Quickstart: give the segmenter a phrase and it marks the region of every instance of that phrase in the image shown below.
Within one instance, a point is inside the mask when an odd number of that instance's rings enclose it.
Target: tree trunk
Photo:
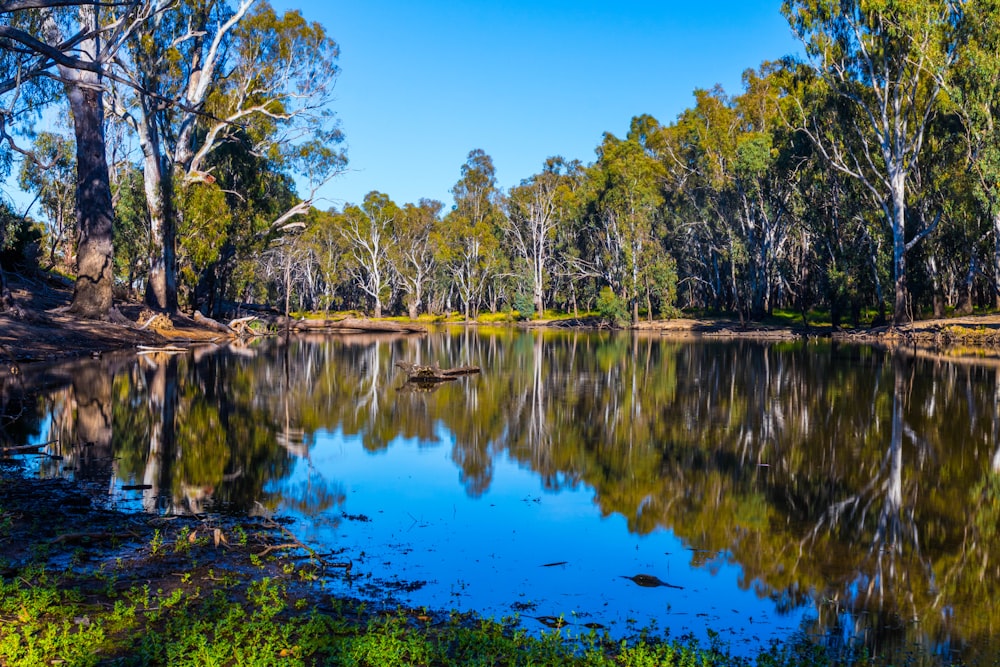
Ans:
[[[905,322],[909,319],[906,310],[905,259],[905,182],[901,173],[897,173],[891,178],[892,190],[892,217],[891,224],[893,239],[894,301],[893,323],[897,325]]]
[[[63,81],[73,121],[77,150],[77,202],[78,224],[77,275],[70,312],[80,317],[92,319],[107,319],[112,308],[113,264],[113,208],[104,131],[104,114],[101,78],[97,73],[60,65],[58,69]],[[85,30],[95,30],[98,24],[95,5],[84,5],[79,8],[80,25]],[[97,39],[92,37],[82,41],[79,46],[80,57],[93,59],[99,51]],[[45,22],[46,39],[52,43],[63,42],[60,28],[51,16]]]
[[[150,222],[150,240],[149,271],[146,288],[145,301],[148,306],[157,310],[173,312],[177,309],[176,273],[175,249],[176,225],[172,203],[173,197],[173,187],[171,169],[162,154],[153,110],[146,107],[153,102],[143,95],[142,117],[138,132],[144,158],[143,165],[144,190]]]
[[[927,269],[931,278],[932,286],[932,294],[933,316],[935,319],[943,318],[945,314],[945,308],[940,273],[934,253],[929,254],[927,261]]]
[[[956,313],[962,315],[970,315],[974,312],[973,295],[973,288],[977,264],[976,259],[975,248],[970,248],[970,259],[967,272],[962,284],[962,288],[960,294],[960,299],[956,309]]]
[[[77,279],[70,311],[81,317],[93,319],[107,319],[112,306],[113,264],[113,208],[103,126],[104,118],[102,95],[97,76],[91,73],[79,73],[77,82],[65,83],[72,113],[77,149],[78,182],[77,186],[78,226]]]

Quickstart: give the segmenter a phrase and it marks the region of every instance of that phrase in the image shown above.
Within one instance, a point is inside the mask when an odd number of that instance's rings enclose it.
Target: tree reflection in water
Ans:
[[[778,610],[812,606],[817,610],[812,631],[834,643],[846,638],[878,650],[919,642],[941,650],[997,648],[1000,516],[1000,367],[831,343],[677,342],[655,336],[465,328],[421,337],[365,336],[271,340],[247,351],[216,350],[181,356],[145,356],[134,364],[85,364],[62,388],[45,395],[16,429],[32,432],[24,423],[48,424],[44,438],[72,444],[68,465],[80,474],[149,485],[144,506],[160,511],[199,512],[214,506],[241,510],[290,508],[306,516],[330,516],[346,502],[348,480],[328,479],[311,465],[318,434],[335,432],[359,441],[367,452],[380,452],[405,439],[432,448],[447,440],[466,495],[488,494],[501,455],[531,469],[546,489],[590,488],[600,516],[622,515],[633,534],[669,529],[692,549],[691,567],[739,564],[742,587],[773,600]],[[427,392],[405,391],[395,361],[444,366],[479,365],[485,371]],[[288,480],[295,461],[306,461],[310,472],[304,482]],[[96,462],[111,459],[116,465],[103,473]]]

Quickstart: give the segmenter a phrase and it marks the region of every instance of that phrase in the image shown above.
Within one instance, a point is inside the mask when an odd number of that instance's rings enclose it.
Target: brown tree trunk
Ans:
[[[112,239],[113,217],[112,199],[105,147],[103,102],[101,90],[81,83],[67,83],[66,87],[72,111],[77,148],[78,182],[77,186],[78,226],[77,279],[70,311],[81,317],[93,319],[107,319],[112,306],[113,264],[113,246]]]
[[[78,221],[77,277],[70,312],[80,317],[92,319],[107,319],[112,308],[113,262],[113,206],[105,143],[103,98],[100,76],[97,72],[61,66],[59,70],[71,110],[77,149],[77,198]],[[79,8],[80,25],[85,30],[96,30],[98,23],[95,5],[84,5]],[[82,59],[95,58],[99,50],[96,37],[82,40],[79,47]],[[63,42],[60,28],[50,16],[45,25],[46,38],[52,43]]]

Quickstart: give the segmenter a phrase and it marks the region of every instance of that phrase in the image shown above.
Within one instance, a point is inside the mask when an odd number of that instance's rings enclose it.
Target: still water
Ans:
[[[801,630],[829,644],[856,643],[881,652],[916,645],[947,660],[985,658],[1000,650],[1000,559],[1000,458],[1000,366],[832,343],[683,342],[641,335],[460,329],[426,336],[267,339],[247,348],[200,348],[188,354],[109,358],[46,371],[45,390],[5,406],[4,438],[15,443],[46,442],[63,460],[38,459],[39,474],[73,476],[123,510],[165,513],[224,511],[292,517],[291,531],[334,560],[353,562],[351,579],[337,575],[329,582],[337,591],[383,603],[478,611],[498,617],[517,614],[528,629],[562,617],[571,629],[606,628],[613,636],[628,636],[643,627],[706,638],[710,629],[737,654]],[[428,389],[408,384],[396,361],[442,366],[479,365],[484,372]]]

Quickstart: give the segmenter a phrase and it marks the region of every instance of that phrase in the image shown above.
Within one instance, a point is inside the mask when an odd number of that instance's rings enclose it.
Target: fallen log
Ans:
[[[403,361],[398,361],[394,364],[408,375],[408,382],[422,383],[441,382],[454,380],[462,376],[481,373],[481,369],[477,366],[465,366],[447,369],[441,369],[438,365],[432,366],[419,365]]]
[[[194,321],[200,325],[213,330],[219,331],[228,335],[236,335],[236,333],[233,329],[226,325],[211,318],[207,317],[195,309],[193,316]]]
[[[229,328],[238,335],[243,336],[251,336],[256,334],[248,327],[251,323],[259,319],[257,316],[248,316],[231,320],[228,324]]]
[[[328,319],[320,320],[297,320],[290,323],[290,329],[297,331],[327,331],[341,333],[360,333],[371,332],[402,333],[426,333],[427,329],[422,325],[389,321],[373,320],[358,318],[346,318],[333,320]]]

